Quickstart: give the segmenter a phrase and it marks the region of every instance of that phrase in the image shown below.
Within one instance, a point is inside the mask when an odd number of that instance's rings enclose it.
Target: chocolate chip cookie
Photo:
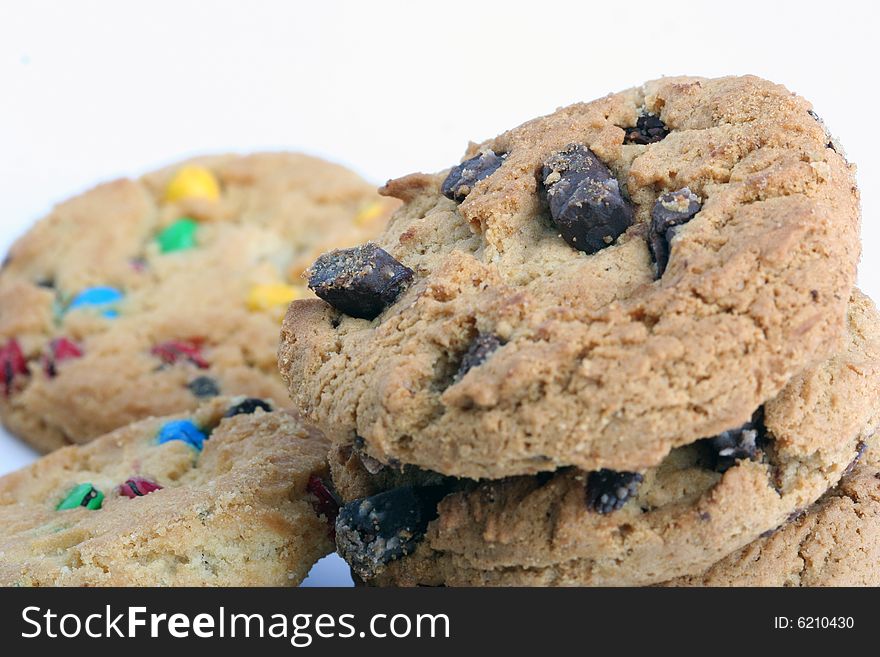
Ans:
[[[875,401],[880,393],[880,318],[872,302],[856,291],[849,306],[848,344],[837,355],[793,378],[776,397],[756,409],[746,423],[673,450],[658,465],[641,471],[581,470],[569,467],[550,473],[479,482],[456,479],[407,467],[384,466],[363,452],[364,442],[338,448],[331,465],[337,490],[345,501],[337,522],[337,546],[359,577],[376,584],[517,585],[645,585],[702,572],[716,562],[784,523],[793,514],[811,505],[837,483],[871,439],[880,421]]]
[[[0,480],[0,585],[43,586],[287,586],[302,582],[314,562],[332,550],[331,527],[336,503],[326,497],[326,441],[318,432],[287,411],[266,412],[273,407],[266,401],[216,398],[187,415],[145,420],[97,439],[87,445],[66,447]]]
[[[873,438],[866,453],[841,480],[839,484],[809,509],[795,515],[787,524],[721,560],[702,574],[684,577],[664,583],[669,586],[880,586],[880,450]]]
[[[435,175],[416,174],[388,182],[382,192],[405,202],[380,237],[368,245],[323,255],[306,274],[319,299],[296,301],[286,321],[279,361],[294,401],[338,443],[362,439],[367,455],[381,462],[411,464],[448,475],[490,479],[574,467],[584,470],[642,471],[660,465],[673,448],[744,425],[760,405],[776,396],[795,375],[835,354],[846,331],[846,307],[859,254],[859,202],[853,171],[804,100],[783,87],[755,77],[708,78],[664,78],[590,103],[576,104],[469,147],[462,164]]]
[[[371,186],[344,168],[303,155],[266,152],[258,155],[209,157],[173,166],[137,180],[116,180],[60,205],[13,246],[0,273],[0,415],[9,429],[43,451],[85,441],[141,418],[190,410],[215,395],[244,394],[260,397],[287,398],[276,367],[279,326],[290,300],[311,295],[300,275],[320,252],[364,240],[381,227],[397,202],[379,197]]]

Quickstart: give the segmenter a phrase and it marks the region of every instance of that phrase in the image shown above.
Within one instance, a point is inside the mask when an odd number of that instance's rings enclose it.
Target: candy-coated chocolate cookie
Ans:
[[[144,420],[101,437],[86,445],[62,448],[23,469],[0,478],[0,586],[286,586],[301,583],[313,564],[333,549],[331,537],[336,514],[335,499],[325,495],[327,441],[290,411],[278,410],[268,401],[242,406],[244,399],[219,398],[207,402],[188,415]]]
[[[82,442],[142,418],[186,411],[215,395],[241,395],[286,398],[276,365],[279,324],[290,300],[311,296],[301,273],[323,251],[364,240],[381,228],[397,202],[378,196],[373,187],[340,166],[298,154],[266,153],[253,155],[208,157],[176,165],[134,180],[111,181],[60,205],[13,246],[0,273],[0,415],[8,428],[42,451]]]

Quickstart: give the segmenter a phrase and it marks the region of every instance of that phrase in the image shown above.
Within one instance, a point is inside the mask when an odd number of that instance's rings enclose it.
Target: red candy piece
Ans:
[[[48,353],[43,357],[43,368],[47,376],[54,378],[57,374],[57,367],[58,363],[68,360],[79,358],[83,356],[83,352],[79,345],[64,337],[55,339],[50,342]]]
[[[24,376],[29,373],[27,362],[21,349],[20,345],[16,339],[13,338],[8,340],[6,344],[0,348],[0,382],[2,382],[4,394],[8,397],[11,393],[16,376]]]
[[[132,477],[117,488],[117,492],[122,496],[132,499],[143,496],[162,489],[163,487],[156,483],[140,477]]]
[[[305,490],[310,493],[317,499],[313,504],[316,513],[325,517],[329,526],[329,534],[331,539],[335,541],[335,525],[337,517],[339,513],[339,503],[335,495],[320,476],[312,474],[309,479]]]
[[[153,347],[151,353],[159,358],[167,365],[173,365],[183,360],[187,361],[200,369],[205,369],[209,368],[209,364],[202,355],[200,343],[196,341],[168,341]]]

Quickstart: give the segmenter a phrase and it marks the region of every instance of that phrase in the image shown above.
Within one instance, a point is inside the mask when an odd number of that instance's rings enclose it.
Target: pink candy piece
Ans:
[[[117,492],[122,496],[132,499],[144,496],[148,494],[162,489],[163,487],[156,483],[140,477],[132,477],[117,488]]]
[[[201,347],[199,341],[168,341],[154,346],[151,353],[159,358],[167,365],[173,365],[183,360],[191,363],[200,369],[205,369],[209,368],[209,364],[204,358],[201,353]]]
[[[313,474],[309,477],[306,490],[316,498],[313,507],[318,514],[324,516],[327,521],[329,527],[328,529],[331,539],[335,539],[335,525],[337,517],[339,513],[339,503],[336,497],[322,478],[317,475]]]
[[[48,352],[43,359],[43,368],[47,376],[54,378],[57,374],[57,367],[58,363],[68,360],[79,358],[83,356],[83,350],[75,342],[63,337],[51,341]]]

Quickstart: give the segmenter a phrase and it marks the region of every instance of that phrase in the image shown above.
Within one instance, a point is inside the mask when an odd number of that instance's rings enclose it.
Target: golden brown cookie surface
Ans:
[[[845,312],[858,258],[858,199],[852,168],[833,147],[805,101],[784,88],[754,77],[714,79],[667,78],[589,103],[563,108],[468,149],[465,163],[438,175],[416,174],[387,183],[384,192],[405,202],[376,244],[400,264],[392,265],[382,252],[321,261],[311,272],[335,307],[318,300],[297,301],[286,321],[280,362],[294,401],[338,443],[364,438],[368,454],[384,463],[403,462],[455,476],[492,478],[572,467],[638,470],[656,466],[674,447],[739,426],[798,373],[835,353],[845,332]],[[379,262],[390,284],[384,289],[370,276]]]
[[[768,536],[761,538],[718,562],[701,574],[681,578],[665,583],[672,586],[880,586],[880,453],[874,440],[864,456],[840,482],[817,503]]]
[[[880,393],[880,319],[872,302],[856,291],[849,308],[849,339],[845,349],[824,363],[795,377],[745,429],[674,449],[659,465],[637,474],[584,472],[569,467],[553,473],[468,483],[420,473],[401,474],[344,448],[330,461],[338,491],[347,500],[363,499],[343,508],[336,536],[340,552],[371,582],[382,585],[646,585],[685,575],[699,575],[714,563],[784,523],[794,514],[809,506],[834,486],[865,444],[869,444],[880,421],[874,402]],[[385,532],[378,542],[370,528],[370,513],[377,516]],[[403,553],[376,546],[398,546],[388,537],[407,540]]]

